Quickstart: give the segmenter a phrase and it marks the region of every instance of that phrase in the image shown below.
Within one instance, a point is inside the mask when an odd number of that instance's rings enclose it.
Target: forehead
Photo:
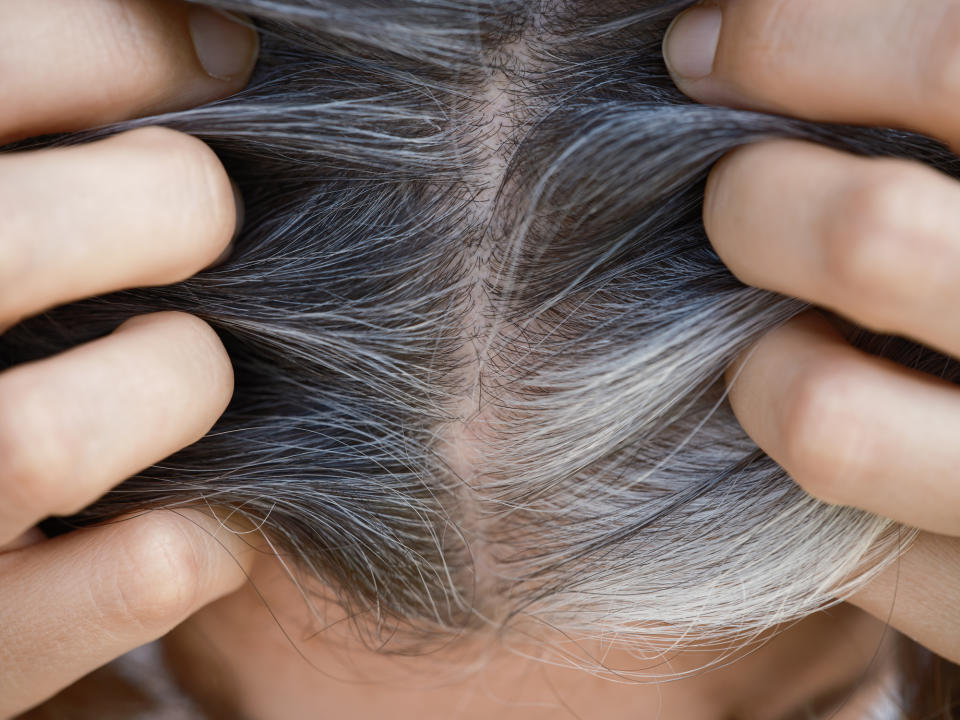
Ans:
[[[893,640],[882,624],[845,609],[808,620],[761,648],[728,657],[717,651],[654,653],[616,651],[601,645],[568,643],[555,648],[572,653],[563,659],[544,646],[514,637],[510,652],[500,642],[447,647],[419,657],[389,656],[359,644],[350,630],[334,621],[315,634],[305,631],[316,623],[305,620],[302,600],[294,587],[270,582],[270,573],[257,573],[255,577],[276,617],[271,617],[253,591],[230,596],[174,633],[170,642],[177,657],[191,656],[201,678],[214,664],[224,672],[220,687],[243,687],[246,707],[261,707],[263,717],[275,717],[278,702],[284,703],[285,717],[294,717],[323,701],[325,710],[338,717],[378,717],[388,708],[397,720],[424,716],[526,720],[574,717],[610,720],[652,716],[672,720],[715,720],[742,717],[782,720],[804,717],[807,712],[833,713],[836,698],[843,706],[837,718],[856,720],[878,713],[894,678],[883,639]],[[295,635],[296,649],[277,632],[277,622]],[[195,641],[199,634],[210,640],[198,651]],[[227,708],[236,703],[237,697],[226,697]],[[237,622],[243,622],[244,633],[237,633]],[[701,669],[719,660],[708,672]]]

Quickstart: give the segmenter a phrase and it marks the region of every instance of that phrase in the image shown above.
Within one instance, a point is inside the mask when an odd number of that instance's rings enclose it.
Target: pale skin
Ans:
[[[181,683],[191,691],[213,718],[269,720],[593,720],[798,720],[820,716],[838,720],[864,720],[893,662],[888,652],[894,637],[880,621],[848,605],[808,618],[753,652],[740,653],[731,665],[720,661],[707,673],[701,669],[720,659],[714,651],[611,647],[607,642],[575,642],[561,632],[550,634],[543,626],[527,626],[525,632],[537,632],[538,642],[527,641],[519,632],[508,638],[469,638],[415,657],[389,656],[362,645],[339,609],[318,602],[316,616],[307,611],[302,595],[275,561],[263,554],[250,568],[253,583],[205,608],[164,638],[166,654]],[[574,667],[552,664],[559,657],[543,649],[545,645],[593,668],[600,658],[609,672],[602,676]],[[687,672],[692,675],[676,682],[661,682],[664,676]],[[620,681],[638,672],[646,675],[646,683]]]
[[[77,511],[127,477],[202,437],[224,410],[232,392],[232,367],[218,336],[203,321],[180,313],[160,313],[131,319],[108,336],[59,355],[0,373],[0,718],[24,710],[115,657],[160,636],[208,602],[242,585],[244,544],[201,514],[152,513],[47,541],[30,528],[43,517]],[[0,329],[54,305],[113,290],[181,281],[216,261],[228,247],[236,230],[238,209],[232,184],[216,155],[199,140],[167,129],[146,128],[74,148],[16,152],[0,156]],[[257,34],[233,21],[181,3],[126,0],[3,0],[0,4],[0,143],[53,131],[67,131],[209,101],[235,93],[245,85],[256,59]]]
[[[0,374],[0,718],[29,708],[109,660],[162,635],[210,602],[243,586],[250,553],[244,543],[201,514],[153,513],[46,541],[31,529],[39,519],[85,507],[123,479],[203,436],[226,406],[233,386],[229,359],[213,331],[194,317],[165,312],[132,320],[101,340]],[[809,492],[828,501],[869,509],[925,530],[899,565],[853,598],[854,603],[952,660],[960,661],[960,494],[953,469],[960,466],[960,390],[857,351],[821,316],[813,311],[766,336],[729,371],[730,400],[744,428]],[[803,298],[873,329],[896,332],[960,357],[960,326],[955,317],[953,269],[960,254],[955,227],[960,188],[955,181],[910,162],[862,159],[799,142],[771,142],[734,151],[710,175],[704,213],[706,230],[720,257],[743,282]],[[176,282],[216,262],[235,235],[238,213],[231,182],[216,156],[198,140],[154,127],[75,148],[0,155],[0,329],[52,306],[111,290]],[[773,111],[819,120],[905,127],[960,144],[960,0],[730,0],[684,16],[664,45],[678,87],[697,100]],[[129,0],[0,0],[0,142],[180,108],[231,95],[244,86],[256,60],[256,34],[243,27],[181,3]]]
[[[822,315],[813,310],[769,334],[727,371],[732,407],[745,430],[810,493],[826,501],[870,510],[926,531],[898,565],[851,600],[947,658],[960,662],[960,626],[956,598],[960,596],[960,442],[960,388],[852,348]],[[960,324],[956,315],[960,184],[914,162],[860,158],[798,141],[775,141],[736,150],[717,165],[708,182],[704,210],[706,231],[721,260],[745,283],[795,296],[836,312],[870,329],[906,336],[960,358]],[[770,111],[814,120],[901,127],[931,135],[957,148],[960,143],[960,2],[896,0],[731,0],[697,7],[677,19],[664,44],[666,60],[680,89],[699,101]]]

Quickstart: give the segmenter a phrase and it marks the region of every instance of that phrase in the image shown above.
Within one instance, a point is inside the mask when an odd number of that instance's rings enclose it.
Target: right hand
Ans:
[[[110,335],[54,357],[16,367],[0,374],[0,718],[25,711],[117,656],[162,635],[205,604],[243,583],[242,542],[212,519],[197,512],[156,511],[48,540],[32,527],[44,517],[77,512],[125,479],[205,435],[225,408],[232,394],[232,366],[215,332],[201,320],[181,313],[158,313],[129,320]],[[0,330],[52,306],[111,291],[181,281],[214,262],[230,244],[239,217],[233,187],[217,156],[199,140],[167,129],[147,127],[81,146],[0,154]],[[234,94],[246,84],[257,56],[256,32],[207,8],[163,0],[0,0],[0,144],[39,134],[83,129],[150,113],[181,109]]]
[[[851,345],[819,312],[811,311],[766,334],[728,372],[731,406],[747,433],[806,490],[826,502],[861,508],[924,530],[910,550],[849,600],[951,661],[960,661],[960,389],[955,384],[864,353]],[[873,331],[903,335],[960,359],[960,325],[955,300],[960,301],[960,186],[955,179],[913,161],[860,157],[807,142],[774,140],[734,150],[714,168],[707,185],[703,214],[707,233],[720,259],[746,284],[793,296],[830,309]],[[695,100],[824,121],[912,129],[960,148],[960,0],[777,0],[715,0],[684,12],[665,38],[665,57],[679,88]]]

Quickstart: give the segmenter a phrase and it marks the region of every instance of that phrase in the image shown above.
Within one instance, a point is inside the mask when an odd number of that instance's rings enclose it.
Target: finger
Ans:
[[[905,554],[849,600],[881,620],[888,621],[893,627],[935,653],[953,662],[960,662],[960,563],[960,539],[922,533]]]
[[[815,120],[898,126],[931,134],[955,143],[960,136],[960,0],[849,0],[841,3],[834,0],[718,0],[682,13],[671,27],[664,42],[664,57],[680,90],[703,102],[761,109]]]
[[[875,331],[904,335],[953,355],[960,355],[960,328],[955,309],[960,301],[960,184],[930,168],[903,160],[864,158],[798,141],[775,141],[743,148],[728,155],[712,172],[705,195],[704,220],[708,235],[722,261],[744,282],[828,307]]]
[[[178,1],[134,0],[3,0],[0,4],[0,68],[5,68],[0,90],[0,143],[26,136],[86,128],[136,116],[184,108],[232,95],[245,85],[255,64],[258,44],[253,28],[222,12]]]
[[[923,529],[946,534],[960,534],[960,483],[955,482],[960,460],[960,387],[852,348],[823,316],[811,311],[769,333],[728,370],[729,400],[744,430],[808,492],[829,503],[858,507]]]
[[[4,545],[0,545],[0,554],[10,551],[26,547],[43,541],[47,538],[39,528],[35,527],[23,533]]]
[[[0,717],[7,717],[34,706],[96,668],[134,648],[158,638],[206,604],[242,585],[250,552],[242,540],[213,519],[196,512],[155,511],[102,527],[83,530],[0,556]]]
[[[83,146],[0,155],[0,326],[57,304],[105,292],[139,286],[164,284],[183,280],[213,262],[228,245],[238,226],[238,205],[232,185],[220,161],[207,145],[190,136],[163,128],[143,128]]]
[[[114,485],[202,437],[225,409],[232,393],[232,367],[216,334],[204,322],[183,313],[158,313],[129,320],[113,334],[49,359],[19,366],[0,375],[0,546],[47,516],[73,513],[88,505]]]

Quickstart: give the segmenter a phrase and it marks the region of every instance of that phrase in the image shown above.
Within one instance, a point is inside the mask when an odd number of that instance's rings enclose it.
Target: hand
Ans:
[[[77,512],[122,480],[200,438],[224,410],[232,394],[232,366],[215,332],[201,320],[179,313],[159,313],[130,320],[108,336],[54,357],[0,373],[0,718],[26,710],[106,662],[167,632],[199,607],[243,583],[244,573],[235,557],[243,544],[200,513],[155,512],[48,540],[29,528],[45,516]],[[120,289],[177,282],[210,265],[228,246],[236,228],[238,211],[230,179],[214,153],[198,140],[169,130],[149,127],[83,146],[0,154],[0,329],[54,305]],[[80,129],[149,113],[179,109],[229,95],[245,86],[256,58],[256,32],[214,11],[179,2],[131,0],[0,0],[0,143],[39,134]]]
[[[960,387],[856,350],[815,310],[764,336],[727,374],[732,407],[748,434],[808,492],[828,502],[859,507],[926,530],[901,561],[851,600],[949,659],[960,662],[960,540],[960,513]],[[960,187],[955,180],[912,161],[862,158],[803,142],[775,141],[739,149],[720,162],[709,178],[703,214],[707,232],[719,256],[744,283],[798,297],[830,309],[870,329],[903,335],[960,358]],[[960,1],[856,0],[723,0],[683,13],[664,42],[666,59],[679,88],[696,100],[826,121],[908,128],[960,146]]]

